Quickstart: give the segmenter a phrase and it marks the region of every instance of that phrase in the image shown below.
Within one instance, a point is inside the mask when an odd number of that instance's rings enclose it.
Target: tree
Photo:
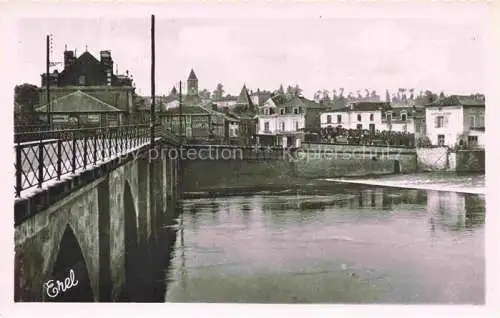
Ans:
[[[427,90],[424,93],[423,99],[423,103],[424,105],[433,103],[433,102],[437,100],[437,95],[432,93],[431,91]]]
[[[322,98],[321,99],[322,92],[323,91],[319,90],[314,93],[314,97],[313,97],[316,102],[319,102]]]
[[[286,96],[288,99],[292,99],[290,98],[301,96],[302,92],[302,89],[297,85],[294,86],[288,85],[286,91]]]
[[[39,103],[39,98],[38,87],[32,84],[24,83],[24,84],[16,86],[14,90],[14,101],[21,106],[21,112],[34,112],[34,106]]]
[[[300,88],[298,84],[296,84],[294,88],[295,90],[295,94],[297,97],[302,96],[302,94],[303,90]]]
[[[324,91],[323,89],[322,96],[322,102],[325,103],[330,103],[331,101],[329,94],[329,91],[325,89]]]
[[[389,103],[391,102],[391,97],[389,92],[386,88],[386,102]]]
[[[213,93],[213,99],[216,100],[221,100],[224,95],[225,91],[224,92],[223,85],[220,83],[218,83],[216,88]]]
[[[416,142],[416,146],[419,148],[428,148],[432,146],[432,144],[430,140],[427,136],[424,135],[419,137]]]
[[[284,89],[282,84],[280,84],[280,86],[277,92],[279,95],[283,95],[285,94]]]
[[[444,99],[445,97],[445,95],[443,91],[442,90],[439,96],[439,99]]]
[[[211,95],[211,93],[206,89],[202,89],[204,90],[200,91],[199,96],[203,99],[210,99]]]

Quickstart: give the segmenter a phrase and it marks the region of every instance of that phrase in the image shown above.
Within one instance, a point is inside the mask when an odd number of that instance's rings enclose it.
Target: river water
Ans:
[[[181,213],[176,222],[177,237],[166,275],[165,302],[321,303],[426,303],[485,304],[485,270],[484,237],[485,200],[482,194],[389,187],[374,185],[332,183],[332,189],[311,193],[301,192],[260,193],[246,196],[216,197],[184,200]]]

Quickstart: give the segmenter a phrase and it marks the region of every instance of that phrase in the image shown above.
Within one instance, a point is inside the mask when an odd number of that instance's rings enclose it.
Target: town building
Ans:
[[[217,111],[211,109],[212,103],[207,103],[203,105],[195,105],[185,106],[168,109],[162,116],[162,123],[165,129],[169,130],[172,134],[183,136],[184,141],[190,143],[204,143],[209,141],[215,143],[237,143],[239,136],[239,120]]]
[[[255,143],[256,130],[257,124],[256,116],[257,108],[254,104],[249,92],[245,85],[243,85],[242,89],[237,99],[237,102],[233,108],[227,111],[228,115],[238,120],[239,130],[239,144],[243,146],[249,146]]]
[[[428,137],[433,145],[448,146],[452,147],[456,145],[465,144],[474,147],[484,147],[485,121],[485,100],[484,95],[477,94],[470,96],[452,95],[448,97],[439,99],[433,103],[425,106],[426,133]]]
[[[116,126],[122,124],[126,115],[126,111],[117,108],[93,96],[79,90],[66,95],[52,100],[51,105],[51,119],[54,127],[65,127],[70,125],[74,125],[80,127],[86,127],[97,126],[101,127],[110,126]],[[35,110],[40,113],[47,113],[47,105],[42,105]]]
[[[100,59],[95,58],[90,52],[86,51],[77,58],[74,51],[64,50],[64,67],[62,71],[54,70],[47,78],[47,74],[41,74],[41,82],[42,86],[39,90],[39,104],[35,109],[45,121],[48,101],[46,83],[50,83],[51,112],[57,108],[58,114],[54,114],[55,123],[61,124],[82,123],[91,123],[116,122],[116,120],[97,120],[102,114],[104,108],[113,113],[120,112],[121,124],[135,122],[137,117],[143,117],[138,114],[134,101],[135,91],[132,78],[127,71],[126,75],[114,74],[114,63],[109,50],[100,51]],[[73,107],[76,100],[86,104],[82,104],[78,107]],[[56,108],[51,107],[53,101]]]
[[[184,136],[184,141],[191,143],[201,143],[209,141],[213,143],[237,143],[240,137],[239,119],[233,116],[218,111],[216,105],[210,101],[202,101],[198,92],[198,79],[194,71],[195,70],[191,70],[188,77],[186,94],[182,96],[181,102],[174,86],[162,107],[159,116],[161,122],[165,128],[174,134]]]
[[[257,116],[258,121],[256,141],[260,144],[287,147],[299,147],[304,139],[304,130],[306,122],[304,104],[297,96],[288,101],[283,95],[275,95],[266,101],[263,106],[259,108]]]
[[[219,109],[230,108],[234,107],[237,103],[238,98],[239,97],[235,96],[228,95],[215,100],[213,102]]]
[[[262,91],[259,89],[258,88],[256,92],[250,92],[251,100],[254,106],[259,107],[263,106],[265,102],[269,100],[273,95],[271,92],[267,91]]]
[[[414,107],[403,107],[393,108],[389,103],[383,102],[354,102],[344,108],[325,111],[321,115],[321,128],[334,127],[349,129],[353,129],[368,130],[372,132],[381,131],[405,132],[411,134],[417,133],[423,134],[423,119],[422,112]]]

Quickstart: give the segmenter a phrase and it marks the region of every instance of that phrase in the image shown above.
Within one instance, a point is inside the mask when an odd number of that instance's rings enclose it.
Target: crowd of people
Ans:
[[[310,142],[330,143],[335,144],[364,145],[382,145],[403,146],[407,146],[411,147],[414,146],[414,135],[407,132],[389,131],[374,131],[358,129],[350,129],[329,127],[327,128],[323,128],[317,133],[313,134],[309,134],[308,138]]]

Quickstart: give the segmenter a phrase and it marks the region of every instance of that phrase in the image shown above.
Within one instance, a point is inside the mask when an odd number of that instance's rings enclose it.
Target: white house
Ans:
[[[381,102],[353,102],[347,107],[339,109],[323,112],[320,117],[321,128],[334,127],[349,129],[358,129],[369,130],[373,132],[378,131],[391,131],[415,133],[415,123],[418,111],[412,107],[402,108],[392,108],[389,103]]]
[[[287,100],[282,96],[277,95],[271,98],[258,110],[257,139],[259,143],[263,143],[286,147],[293,146],[299,147],[304,138],[303,130],[305,127],[305,111],[302,103],[298,97],[291,100]]]
[[[453,95],[426,106],[425,110],[426,126],[426,133],[428,137],[433,145],[453,146],[465,142],[470,145],[484,147],[484,140],[485,124],[484,120],[485,112],[485,100],[483,95],[463,96],[457,95]]]

